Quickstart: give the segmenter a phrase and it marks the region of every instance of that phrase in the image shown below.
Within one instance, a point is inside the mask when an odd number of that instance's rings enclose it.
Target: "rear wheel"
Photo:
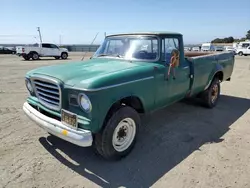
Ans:
[[[216,77],[215,77],[212,82],[208,89],[202,94],[202,99],[206,107],[211,108],[212,108],[216,106],[218,101],[220,97],[220,82],[218,78]]]
[[[61,55],[62,60],[63,59],[67,59],[68,55],[66,52],[63,52]]]
[[[105,123],[104,128],[101,132],[96,134],[94,141],[94,146],[98,154],[102,156],[107,159],[116,160],[126,156],[130,153],[134,146],[136,141],[136,139],[140,124],[140,119],[139,115],[133,108],[126,106],[120,108],[112,114],[109,120]]]
[[[34,60],[38,60],[39,58],[39,57],[38,53],[34,52],[33,54],[32,52],[32,59]]]

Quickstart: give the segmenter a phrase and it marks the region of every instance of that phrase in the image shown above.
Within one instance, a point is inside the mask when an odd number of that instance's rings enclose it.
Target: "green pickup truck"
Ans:
[[[23,106],[25,114],[50,134],[82,147],[94,146],[95,150],[106,159],[120,159],[130,153],[135,144],[141,123],[140,118],[142,114],[147,114],[189,97],[198,97],[203,101],[206,107],[211,108],[215,107],[219,99],[220,93],[220,82],[225,81],[230,81],[234,65],[234,54],[230,52],[221,53],[213,52],[186,52],[184,55],[183,36],[179,33],[157,32],[143,32],[139,33],[126,33],[107,36],[99,48],[89,60],[37,68],[28,72],[25,77],[26,86],[29,92],[29,96]]]

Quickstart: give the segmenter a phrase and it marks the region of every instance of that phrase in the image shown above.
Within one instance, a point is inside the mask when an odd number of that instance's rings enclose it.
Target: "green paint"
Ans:
[[[138,60],[132,61],[121,58],[107,57],[94,57],[90,60],[43,67],[31,71],[27,73],[26,77],[29,77],[41,75],[51,77],[58,80],[62,89],[62,108],[72,112],[78,114],[80,123],[79,127],[90,130],[94,133],[98,132],[102,126],[107,113],[113,104],[122,99],[128,97],[133,96],[137,98],[141,101],[145,113],[151,112],[169,105],[182,99],[188,94],[194,95],[203,91],[213,78],[214,74],[218,71],[222,71],[224,76],[223,81],[231,76],[234,64],[234,56],[230,53],[217,54],[206,56],[191,58],[185,58],[182,35],[177,33],[155,33],[151,32],[145,34],[159,37],[159,41],[158,46],[161,51],[162,45],[161,38],[166,37],[173,37],[179,40],[180,62],[180,66],[175,68],[175,73],[176,79],[173,79],[172,73],[167,80],[168,65],[165,65],[163,53],[160,53],[159,58],[152,61]],[[78,96],[79,93],[85,93],[91,101],[93,107],[91,113],[86,113],[78,106],[73,106],[69,104],[69,95]],[[46,107],[40,104],[35,96],[29,96],[28,102],[38,106],[50,113],[60,117],[60,111],[56,111],[50,110]],[[121,36],[119,35],[113,35],[106,38]],[[144,33],[137,33],[134,35],[144,35]],[[189,77],[193,74],[193,78]]]

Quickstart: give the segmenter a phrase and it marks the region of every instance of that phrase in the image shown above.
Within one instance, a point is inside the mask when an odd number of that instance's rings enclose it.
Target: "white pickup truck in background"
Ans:
[[[236,54],[241,55],[239,56],[246,55],[244,56],[250,55],[250,46],[249,46],[245,48],[237,48],[236,53]]]
[[[31,46],[17,46],[16,49],[16,53],[18,56],[22,56],[25,60],[29,60],[31,58],[34,60],[38,60],[40,56],[41,57],[53,57],[56,59],[67,59],[68,55],[68,50],[65,48],[59,48],[57,45],[48,43],[41,43],[39,47]]]

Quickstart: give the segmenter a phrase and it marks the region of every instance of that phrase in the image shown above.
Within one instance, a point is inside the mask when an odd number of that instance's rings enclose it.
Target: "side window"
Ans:
[[[51,48],[58,48],[56,45],[52,44],[50,44]]]
[[[121,49],[123,46],[123,44],[121,40],[110,40],[112,41],[108,41],[105,51],[105,54],[121,54]]]
[[[45,48],[51,48],[49,44],[44,43],[43,45],[42,43],[42,47]]]
[[[179,52],[179,44],[178,39],[174,38],[166,38],[165,41],[165,51],[166,53],[170,52],[174,49],[177,49]]]
[[[169,63],[173,64],[173,63],[177,65],[175,66],[179,66],[180,61],[179,60],[179,55],[180,51],[179,46],[179,42],[178,38],[166,38],[162,40],[162,51],[163,57],[167,65],[171,64]]]
[[[246,48],[250,45],[247,43],[243,43],[242,46],[244,48]]]

